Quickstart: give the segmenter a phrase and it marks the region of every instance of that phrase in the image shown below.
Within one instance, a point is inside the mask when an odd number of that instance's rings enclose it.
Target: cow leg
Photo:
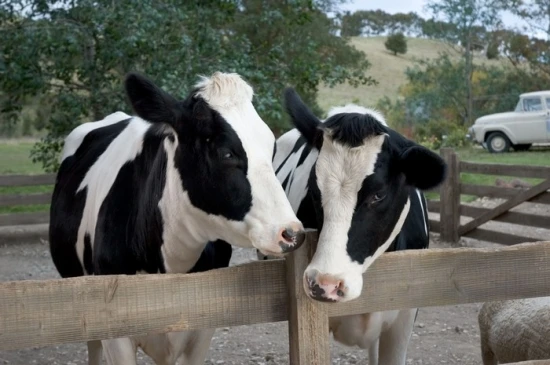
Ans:
[[[134,344],[130,338],[116,338],[118,339],[102,340],[102,346],[105,354],[105,358],[108,365],[136,365],[137,361],[136,348]]]
[[[201,329],[203,330],[187,331],[186,335],[181,344],[183,352],[178,359],[178,365],[200,365],[204,364],[211,342],[213,336],[215,332],[215,329]]]
[[[87,342],[88,354],[88,364],[91,365],[101,365],[102,361],[102,355],[103,355],[101,339],[96,341],[89,341]]]
[[[380,339],[379,358],[380,364],[389,365],[406,365],[406,359],[407,349],[413,329],[415,317],[417,309],[409,309],[400,311],[396,319],[388,329],[381,334]]]
[[[378,365],[379,363],[379,340],[375,340],[368,349],[368,365]]]

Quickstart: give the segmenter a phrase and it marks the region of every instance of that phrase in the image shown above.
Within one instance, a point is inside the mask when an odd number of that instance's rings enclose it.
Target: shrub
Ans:
[[[389,36],[385,42],[384,44],[387,50],[391,51],[395,56],[399,53],[404,55],[407,51],[407,42],[405,37],[403,33],[399,32],[401,33],[396,33]]]

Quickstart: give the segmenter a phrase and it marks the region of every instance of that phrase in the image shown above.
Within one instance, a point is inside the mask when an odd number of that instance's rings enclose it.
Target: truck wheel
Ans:
[[[532,145],[530,144],[517,144],[513,146],[514,150],[519,151],[525,151],[529,150]]]
[[[500,153],[507,152],[509,149],[511,144],[508,138],[503,133],[499,132],[493,132],[488,136],[487,140],[487,144],[488,150],[492,153]]]

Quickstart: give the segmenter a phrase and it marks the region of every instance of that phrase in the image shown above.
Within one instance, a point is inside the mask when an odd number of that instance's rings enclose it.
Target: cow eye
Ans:
[[[375,194],[374,194],[371,199],[371,204],[376,203],[384,199],[387,196],[384,193],[380,192]]]
[[[225,152],[223,156],[224,159],[231,159],[233,156],[234,155],[230,152]]]

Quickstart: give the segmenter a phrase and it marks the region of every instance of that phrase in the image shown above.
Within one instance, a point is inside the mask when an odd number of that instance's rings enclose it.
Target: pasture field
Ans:
[[[406,54],[395,56],[386,50],[384,44],[386,37],[379,36],[377,37],[353,37],[350,42],[359,50],[363,51],[372,65],[367,74],[373,76],[379,83],[374,86],[360,86],[356,89],[348,84],[339,85],[334,88],[324,86],[320,88],[319,97],[319,104],[325,110],[333,106],[351,102],[359,103],[372,108],[380,98],[387,96],[394,101],[400,86],[406,83],[405,70],[409,67],[413,67],[415,59],[432,59],[438,57],[439,53],[446,52],[458,58],[458,53],[441,41],[419,38],[407,38],[408,50]],[[476,54],[473,61],[478,64],[484,63],[493,64],[504,61],[490,61],[482,54]]]

